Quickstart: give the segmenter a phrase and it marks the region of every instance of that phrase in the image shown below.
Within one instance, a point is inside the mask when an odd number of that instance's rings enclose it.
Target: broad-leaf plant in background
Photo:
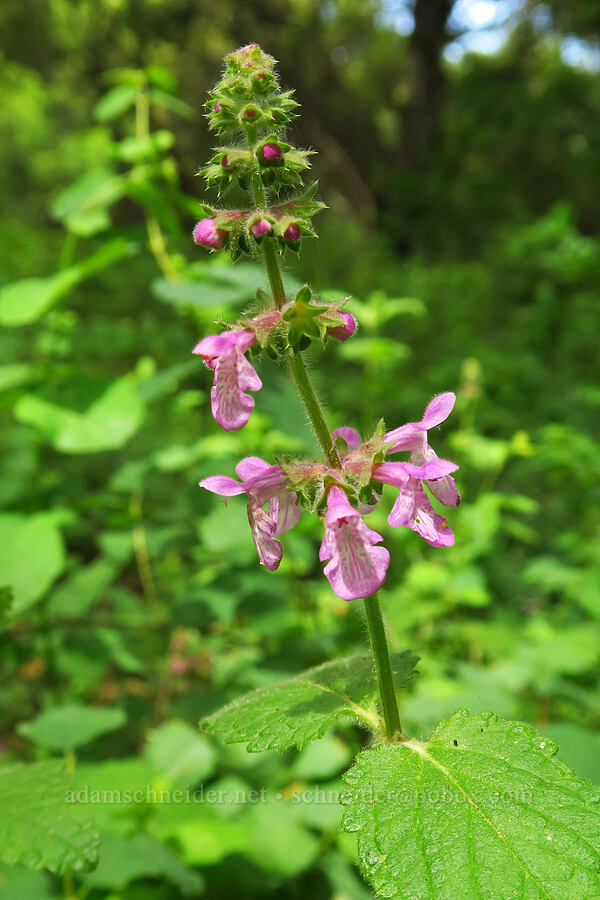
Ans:
[[[321,459],[243,457],[235,468],[238,479],[222,474],[203,479],[200,486],[226,499],[244,493],[248,498],[248,519],[261,565],[276,571],[283,557],[280,537],[296,525],[302,512],[321,517],[324,533],[319,556],[333,591],[346,602],[363,599],[379,695],[374,703],[368,660],[361,656],[327,663],[284,683],[257,690],[202,721],[205,730],[230,742],[247,742],[248,750],[299,748],[321,736],[339,716],[352,717],[372,734],[372,740],[345,775],[343,829],[357,833],[361,869],[379,896],[415,898],[587,898],[600,896],[600,795],[556,758],[557,746],[527,725],[501,720],[493,713],[471,715],[463,709],[441,722],[427,742],[402,732],[396,693],[405,683],[399,660],[390,658],[378,591],[384,584],[391,555],[364,519],[379,505],[383,483],[399,490],[387,523],[411,528],[433,547],[450,548],[455,539],[446,519],[435,511],[428,492],[448,507],[461,501],[452,474],[459,466],[436,455],[429,435],[447,420],[456,399],[451,391],[432,398],[420,420],[388,429],[382,419],[367,441],[350,425],[330,430],[301,353],[314,341],[351,340],[357,324],[342,302],[326,303],[306,285],[290,298],[281,279],[280,257],[300,249],[304,237],[314,235],[311,219],[321,206],[315,199],[316,184],[303,189],[300,173],[309,168],[309,154],[286,142],[286,130],[297,108],[290,91],[281,92],[273,59],[253,43],[226,57],[224,74],[209,96],[209,124],[223,141],[203,172],[209,186],[217,186],[220,198],[234,182],[249,196],[246,210],[205,205],[193,235],[196,243],[213,251],[228,248],[234,258],[262,253],[271,291],[257,290],[255,310],[218,333],[202,339],[194,350],[215,373],[210,402],[215,420],[227,431],[239,430],[247,424],[262,384],[248,356],[265,353],[290,371],[322,450]]]

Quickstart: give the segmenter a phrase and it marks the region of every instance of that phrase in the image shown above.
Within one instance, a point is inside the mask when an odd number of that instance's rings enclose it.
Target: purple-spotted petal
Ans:
[[[432,505],[419,480],[408,477],[399,494],[388,518],[388,522],[392,527],[407,526],[424,538],[430,545],[435,547],[450,546],[454,544],[454,536],[445,518],[434,512]]]
[[[456,486],[454,479],[449,475],[444,477],[440,477],[433,480],[426,479],[423,481],[435,497],[442,503],[447,506],[457,507],[460,503],[460,494]]]
[[[350,600],[367,597],[376,592],[383,584],[390,559],[388,551],[383,547],[374,546],[382,540],[382,536],[372,530],[365,524],[357,510],[351,506],[343,490],[335,485],[329,489],[327,513],[325,523],[326,529],[319,555],[321,561],[330,560],[324,568],[324,572],[336,594],[343,599]]]
[[[282,557],[283,549],[281,543],[274,536],[276,524],[271,505],[267,511],[250,496],[248,503],[248,518],[260,563],[272,572],[278,568]]]
[[[250,390],[257,391],[262,387],[262,383],[256,372],[237,346],[233,351],[218,358],[215,370],[215,377],[214,384],[211,390],[211,405],[213,416],[217,422],[227,431],[238,430],[245,425],[255,404],[254,399],[244,392]]]
[[[332,435],[333,442],[340,436],[346,443],[349,450],[353,450],[361,444],[361,437],[358,431],[351,427],[344,426],[335,430]]]
[[[425,480],[441,479],[458,469],[458,465],[448,460],[439,459],[436,455],[435,459],[420,465],[416,465],[410,462],[385,462],[376,465],[373,470],[373,477],[378,481],[398,487],[402,487],[407,477]]]
[[[270,506],[276,525],[274,536],[278,536],[286,532],[295,526],[299,520],[300,512],[300,507],[296,501],[297,497],[295,492],[285,492],[273,498],[270,502]]]

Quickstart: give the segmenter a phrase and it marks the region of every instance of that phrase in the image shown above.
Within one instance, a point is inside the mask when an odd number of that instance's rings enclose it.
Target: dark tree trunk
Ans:
[[[414,171],[425,171],[433,157],[438,136],[444,91],[444,77],[441,57],[442,51],[449,38],[446,27],[454,0],[415,0],[414,7],[415,27],[410,39],[409,58],[409,76],[410,98],[405,109],[402,150],[404,161]]]

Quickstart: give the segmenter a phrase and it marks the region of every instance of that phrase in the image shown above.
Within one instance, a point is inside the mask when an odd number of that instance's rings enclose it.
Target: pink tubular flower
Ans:
[[[244,493],[248,495],[248,516],[253,538],[261,564],[272,571],[278,569],[282,556],[282,546],[277,537],[292,528],[298,521],[300,512],[295,493],[285,489],[286,475],[278,465],[272,465],[257,457],[247,457],[238,463],[235,470],[241,481],[225,476],[213,476],[200,481],[200,486],[225,498]]]
[[[245,425],[255,404],[254,399],[247,394],[248,390],[256,391],[262,388],[262,382],[250,362],[243,355],[256,341],[256,335],[250,328],[241,330],[224,332],[219,335],[210,335],[201,340],[192,352],[202,356],[203,360],[215,373],[214,384],[211,390],[211,406],[214,419],[227,431],[238,430]]]
[[[443,422],[452,410],[456,397],[451,391],[434,398],[428,406],[422,421],[415,423],[409,423],[384,435],[383,440],[386,456],[402,451],[411,451],[408,462],[385,461],[373,465],[370,474],[374,480],[399,488],[399,494],[387,521],[393,527],[406,525],[435,547],[454,545],[454,536],[445,518],[435,512],[430,500],[423,487],[424,484],[439,501],[448,506],[459,506],[460,496],[451,474],[459,468],[455,463],[439,458],[427,441],[427,431]],[[362,444],[360,435],[354,428],[344,427],[333,432],[333,439],[340,437],[347,443],[349,453],[342,456],[342,466],[356,476],[364,472],[365,465],[371,465],[373,448]]]
[[[384,442],[389,445],[386,451],[387,455],[402,451],[410,450],[409,461],[417,465],[434,462],[439,458],[428,442],[427,431],[441,424],[450,415],[456,400],[456,395],[452,392],[446,392],[434,398],[427,407],[422,420],[416,423],[409,423],[384,435]],[[445,505],[450,506],[458,506],[460,502],[460,496],[453,479],[447,474],[440,477],[424,478],[425,483],[437,499]]]
[[[343,489],[333,484],[328,491],[325,534],[319,553],[320,561],[330,560],[324,568],[324,573],[328,579],[334,592],[342,599],[349,600],[368,597],[375,593],[383,584],[390,559],[389,552],[383,547],[374,546],[384,539],[365,524],[357,510],[352,507]]]
[[[353,335],[356,329],[356,321],[352,315],[348,312],[340,310],[340,314],[343,319],[343,324],[333,327],[328,328],[327,331],[328,335],[341,342],[344,342]]]
[[[214,217],[208,217],[199,221],[195,227],[193,233],[193,238],[196,244],[212,249],[220,249],[226,239],[228,234],[226,230],[217,228]]]

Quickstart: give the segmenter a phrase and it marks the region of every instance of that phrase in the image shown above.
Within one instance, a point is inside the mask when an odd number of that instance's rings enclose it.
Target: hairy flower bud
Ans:
[[[328,328],[328,333],[330,336],[343,343],[344,342],[353,335],[356,329],[356,321],[352,315],[346,311],[340,310],[339,315],[343,318],[343,323],[338,326]]]
[[[299,226],[295,223],[291,223],[286,229],[283,235],[283,239],[291,243],[295,243],[299,241],[301,234]]]
[[[271,165],[279,163],[283,156],[281,148],[274,142],[268,142],[261,147],[260,152],[260,159],[263,164],[267,165]]]
[[[221,165],[224,169],[228,170],[232,168],[232,166],[226,154],[222,157],[221,161]]]
[[[220,103],[217,101],[216,101],[213,106],[213,111],[218,113],[222,111],[222,107]]]
[[[212,249],[220,249],[227,238],[227,230],[217,228],[214,217],[208,217],[199,221],[195,227],[193,233],[193,240],[199,245]]]
[[[273,230],[270,222],[264,218],[260,218],[252,224],[251,229],[252,233],[256,239],[260,239]]]

